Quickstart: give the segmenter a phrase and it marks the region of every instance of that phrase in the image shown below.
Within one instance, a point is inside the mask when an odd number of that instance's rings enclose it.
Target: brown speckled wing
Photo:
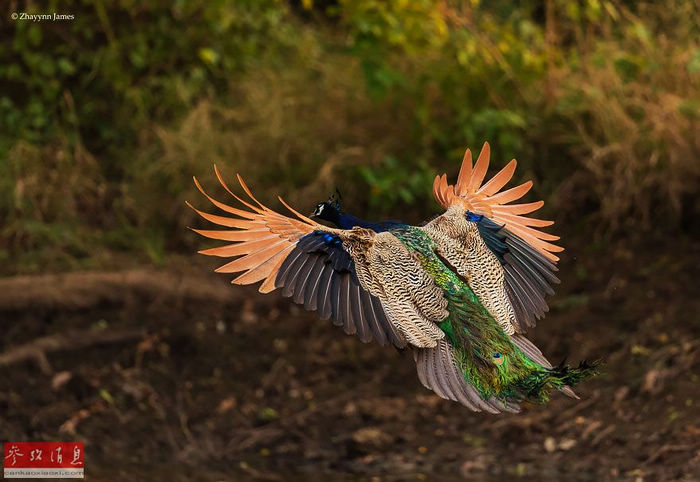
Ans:
[[[321,225],[302,215],[280,200],[297,218],[288,217],[269,209],[257,200],[239,175],[238,181],[251,202],[245,201],[229,188],[216,168],[216,175],[222,185],[242,206],[236,207],[217,201],[206,193],[195,178],[196,187],[217,207],[232,216],[224,216],[206,213],[188,205],[203,218],[210,222],[229,229],[213,230],[192,229],[197,233],[208,238],[231,242],[223,246],[202,250],[201,254],[233,259],[215,270],[222,273],[241,273],[232,282],[236,284],[251,284],[262,281],[258,291],[267,293],[281,287],[283,296],[289,297],[309,310],[316,310],[322,319],[330,318],[348,334],[356,334],[363,342],[376,341],[381,344],[391,343],[398,347],[404,347],[406,342],[389,321],[380,301],[364,289],[357,278],[352,258],[344,250],[337,237],[347,231],[334,229]]]

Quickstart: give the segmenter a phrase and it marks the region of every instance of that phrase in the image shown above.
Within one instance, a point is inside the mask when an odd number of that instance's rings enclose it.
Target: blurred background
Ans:
[[[493,477],[582,480],[696,480],[700,473],[699,374],[700,178],[700,6],[691,0],[656,2],[611,0],[479,1],[425,0],[177,1],[87,0],[79,2],[10,0],[0,7],[0,327],[0,440],[85,440],[87,474],[97,479],[185,480],[262,479],[273,480],[487,480]],[[581,387],[578,403],[555,395],[550,405],[528,407],[521,415],[484,416],[442,400],[419,386],[411,354],[362,343],[276,295],[255,295],[255,288],[229,287],[227,276],[210,273],[215,264],[194,252],[210,245],[186,228],[202,225],[184,201],[209,208],[192,183],[193,175],[222,200],[211,165],[217,164],[228,179],[240,171],[261,201],[278,209],[277,194],[305,213],[339,187],[346,210],[372,218],[397,218],[416,223],[441,211],[430,195],[433,177],[444,172],[455,179],[465,147],[478,151],[485,140],[491,143],[493,173],[513,157],[519,160],[515,181],[536,181],[528,200],[546,199],[543,216],[558,221],[552,231],[562,236],[561,286],[532,337],[553,361],[602,358],[607,363],[603,375]],[[69,20],[12,20],[12,13],[73,15]]]

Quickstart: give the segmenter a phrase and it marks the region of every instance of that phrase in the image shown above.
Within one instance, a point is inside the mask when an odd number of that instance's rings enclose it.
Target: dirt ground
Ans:
[[[604,374],[578,387],[580,402],[556,394],[547,406],[527,406],[520,415],[475,413],[439,398],[419,385],[411,353],[361,342],[275,294],[262,296],[253,289],[230,286],[225,276],[208,273],[212,265],[198,258],[194,266],[120,273],[81,273],[0,280],[0,440],[78,440],[86,443],[86,478],[93,480],[484,480],[700,480],[700,299],[697,286],[700,275],[700,242],[660,243],[648,239],[635,245],[624,243],[598,251],[570,245],[560,271],[563,282],[551,304],[551,312],[530,335],[552,360],[604,359]]]

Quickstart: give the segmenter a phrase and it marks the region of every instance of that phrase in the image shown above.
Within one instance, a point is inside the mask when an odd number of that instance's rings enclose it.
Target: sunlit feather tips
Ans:
[[[508,204],[523,197],[533,186],[532,180],[503,191],[500,191],[513,177],[518,162],[514,159],[489,180],[484,183],[489,164],[490,154],[490,144],[485,143],[475,164],[472,164],[472,154],[470,149],[466,150],[456,184],[452,185],[448,184],[446,174],[436,176],[433,186],[434,198],[445,210],[456,203],[460,203],[469,211],[486,216],[495,222],[502,224],[511,232],[519,236],[543,253],[549,259],[557,262],[559,258],[554,253],[561,252],[564,248],[550,242],[557,241],[560,237],[535,229],[550,226],[555,222],[523,216],[539,209],[544,205],[544,201],[516,204]]]
[[[192,229],[199,234],[212,239],[232,242],[223,246],[200,251],[201,254],[223,257],[239,257],[219,267],[216,271],[226,273],[243,273],[233,280],[233,284],[250,284],[264,280],[259,289],[263,294],[275,290],[275,280],[280,267],[286,257],[294,248],[299,239],[320,226],[307,217],[302,215],[290,207],[280,198],[281,202],[295,215],[297,219],[282,215],[266,207],[256,199],[241,177],[237,175],[238,182],[253,204],[236,195],[226,184],[217,168],[215,167],[216,176],[221,184],[245,209],[230,206],[214,199],[206,193],[195,177],[194,182],[201,193],[218,208],[235,217],[214,215],[199,210],[186,203],[203,218],[217,225],[234,229],[214,230]]]

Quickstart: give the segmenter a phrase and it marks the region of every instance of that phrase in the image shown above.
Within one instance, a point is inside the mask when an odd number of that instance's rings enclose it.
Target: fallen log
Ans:
[[[119,343],[142,337],[146,333],[141,328],[121,331],[104,331],[90,332],[80,331],[50,335],[34,339],[30,342],[12,348],[0,354],[0,368],[27,360],[34,360],[44,374],[50,374],[52,370],[46,355],[48,353],[62,351],[73,351],[97,345]]]
[[[160,300],[173,300],[209,301],[219,303],[230,303],[241,299],[245,295],[239,290],[232,290],[225,279],[214,277],[156,270],[132,270],[120,272],[78,272],[62,274],[29,275],[0,279],[0,312],[19,311],[28,309],[69,310],[87,309],[104,302],[121,302],[130,296],[139,295]]]

